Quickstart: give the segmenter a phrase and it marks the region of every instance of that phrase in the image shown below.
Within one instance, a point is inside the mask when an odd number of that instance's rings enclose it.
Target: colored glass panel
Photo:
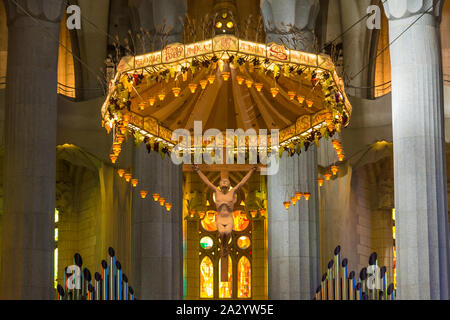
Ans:
[[[237,241],[237,244],[239,248],[244,250],[249,248],[251,244],[251,241],[249,237],[245,236],[241,236]]]
[[[200,298],[213,298],[214,293],[213,289],[214,283],[214,271],[213,264],[210,258],[206,256],[203,259],[200,266]]]
[[[200,241],[200,245],[202,248],[207,250],[212,248],[214,243],[212,238],[208,237],[203,237]]]
[[[249,260],[244,255],[239,261],[237,271],[238,269],[238,298],[250,298],[251,296],[251,265]]]

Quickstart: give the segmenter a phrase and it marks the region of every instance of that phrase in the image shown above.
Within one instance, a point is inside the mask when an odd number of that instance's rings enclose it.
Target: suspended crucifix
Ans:
[[[257,170],[258,166],[256,164],[239,183],[235,187],[231,187],[230,181],[225,172],[221,172],[221,179],[218,187],[211,183],[207,177],[200,171],[198,165],[194,165],[193,168],[198,174],[204,183],[214,192],[217,211],[216,226],[219,233],[221,257],[221,282],[228,282],[228,244],[234,227],[233,218],[234,205],[237,199],[236,195],[240,188],[246,184],[254,172]]]

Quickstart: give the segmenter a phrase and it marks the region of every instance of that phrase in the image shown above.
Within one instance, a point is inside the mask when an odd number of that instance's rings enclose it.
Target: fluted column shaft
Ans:
[[[132,259],[134,282],[137,286],[136,291],[141,299],[181,299],[183,294],[183,287],[182,278],[183,274],[182,229],[182,166],[175,166],[167,154],[164,161],[156,151],[148,154],[144,145],[134,153],[134,174],[140,179],[142,184],[135,191],[133,195]],[[157,30],[167,34],[167,43],[181,42],[182,26],[178,18],[184,16],[186,8],[183,0],[168,0],[164,1],[146,0],[133,0],[129,2],[132,11],[135,28],[142,28],[147,31]],[[151,198],[151,193],[159,193],[166,198],[173,204],[173,210],[169,213]],[[141,187],[146,189],[149,193],[145,200],[141,199],[139,191]],[[155,44],[155,50],[163,49],[159,36]],[[150,43],[146,43],[145,47],[138,50],[150,51]]]
[[[317,169],[317,151],[315,147],[300,156],[288,157],[286,153],[280,161],[280,170],[277,175],[268,177],[268,207],[269,259],[269,299],[312,299],[315,288],[319,283],[320,268],[318,214]],[[314,37],[312,32],[319,10],[319,1],[299,0],[265,0],[260,3],[267,36],[266,42],[282,42],[282,40],[300,38],[292,33],[294,27],[296,31],[301,30],[301,41],[287,41],[286,45],[293,49],[312,51]],[[283,201],[290,201],[290,197],[294,196],[296,191],[310,192],[312,196],[308,202],[304,200],[289,209],[289,215],[283,205]]]
[[[147,149],[143,146],[135,152],[134,170],[133,175],[140,179],[138,187],[133,190],[132,242],[132,259],[133,277],[132,282],[136,287],[136,292],[140,299],[155,299],[159,300],[182,299],[183,289],[182,283],[183,265],[182,240],[182,167],[173,164],[167,155],[163,161],[157,151],[147,155]],[[169,213],[158,202],[154,202],[151,193],[158,193],[174,206]],[[139,190],[148,190],[147,199],[141,199]]]
[[[29,17],[11,1],[6,1],[9,33],[5,114],[4,200],[2,258],[0,285],[1,289],[0,299],[53,299],[53,269],[56,160],[57,60],[58,54],[59,23],[62,13],[62,1],[52,1],[52,6],[46,1],[17,1],[33,18]]]
[[[320,279],[320,260],[317,181],[317,152],[311,150],[299,156],[295,155],[291,158],[286,153],[280,161],[280,170],[277,175],[268,177],[268,222],[269,244],[269,299],[301,299],[308,300],[312,297]],[[283,201],[289,201],[296,191],[312,193],[308,202],[304,198],[287,211],[283,205]]]
[[[299,50],[312,51],[314,43],[314,36],[313,31],[315,27],[316,19],[319,12],[320,5],[318,0],[261,0],[261,7],[262,15],[264,20],[267,38],[266,41],[268,43],[272,42],[281,43],[281,42],[293,49]]]
[[[449,240],[445,148],[443,105],[443,88],[439,33],[439,24],[435,10],[422,16],[418,21],[391,46],[394,159],[396,222],[396,241],[398,256],[398,298],[403,299],[449,299]],[[432,1],[390,1],[384,5],[390,21],[390,40],[394,39],[416,20],[431,5]]]

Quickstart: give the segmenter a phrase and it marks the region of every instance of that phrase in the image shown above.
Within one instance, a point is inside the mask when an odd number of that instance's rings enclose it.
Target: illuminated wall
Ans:
[[[374,93],[374,98],[380,97],[391,92],[391,71],[390,52],[389,48],[383,51],[387,47],[389,46],[389,24],[383,8],[382,9],[381,29],[379,33],[377,51],[377,55],[379,55],[376,60],[375,72]]]
[[[67,28],[66,24],[67,16],[62,19],[60,31],[60,43],[63,44],[59,46],[58,67],[58,94],[60,94],[72,98],[76,98],[75,85],[75,77],[74,60],[73,55],[68,51],[72,51],[72,43],[70,31]]]

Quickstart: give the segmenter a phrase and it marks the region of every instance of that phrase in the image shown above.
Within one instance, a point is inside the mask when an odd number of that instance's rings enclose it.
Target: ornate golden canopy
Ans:
[[[342,80],[337,76],[334,65],[329,57],[289,49],[282,45],[272,43],[268,45],[241,40],[231,35],[221,35],[209,40],[186,45],[174,43],[160,51],[134,57],[126,57],[121,60],[115,78],[110,84],[109,94],[102,108],[103,125],[109,132],[113,129],[114,141],[126,134],[133,134],[137,141],[149,144],[157,142],[168,150],[178,143],[177,137],[171,135],[174,130],[183,128],[192,131],[195,121],[202,121],[203,130],[214,128],[223,131],[230,129],[269,129],[280,129],[280,145],[290,150],[297,145],[331,136],[349,123],[352,108],[346,96]]]

